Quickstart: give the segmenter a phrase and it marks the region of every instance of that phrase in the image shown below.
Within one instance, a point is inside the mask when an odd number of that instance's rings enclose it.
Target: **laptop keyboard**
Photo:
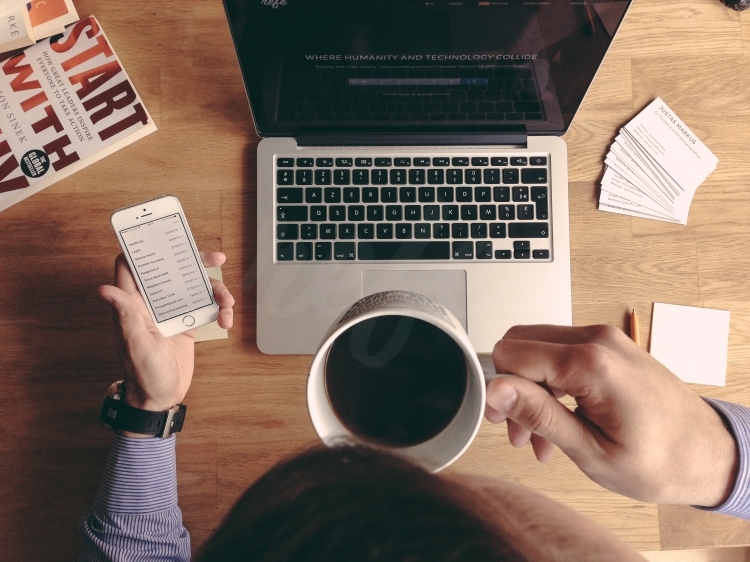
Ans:
[[[469,260],[492,262],[551,260],[549,155],[526,154],[520,157],[517,151],[507,155],[478,156],[402,155],[363,157],[277,157],[274,165],[276,213],[275,211],[276,262],[338,262],[351,260],[382,262]]]

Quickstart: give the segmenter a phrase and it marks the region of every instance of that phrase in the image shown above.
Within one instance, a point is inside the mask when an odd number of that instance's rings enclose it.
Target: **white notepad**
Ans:
[[[730,318],[730,311],[658,303],[654,303],[651,333],[651,355],[659,361],[685,382],[718,386],[725,386]]]

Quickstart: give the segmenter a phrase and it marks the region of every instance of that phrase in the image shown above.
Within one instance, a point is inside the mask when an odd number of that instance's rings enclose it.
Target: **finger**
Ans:
[[[507,416],[496,410],[487,404],[485,404],[485,418],[491,423],[496,424],[504,422],[507,418]]]
[[[510,373],[538,383],[544,383],[552,390],[562,390],[573,396],[579,396],[587,390],[587,381],[583,378],[575,375],[580,374],[583,364],[589,369],[595,367],[594,354],[600,350],[596,348],[597,344],[587,344],[571,345],[525,340],[502,339],[495,346],[493,352],[493,361],[497,372]]]
[[[144,346],[148,345],[150,336],[147,321],[143,316],[134,296],[129,294],[117,287],[107,285],[99,286],[98,292],[101,298],[107,302],[112,308],[115,313],[119,328],[125,340],[131,344],[140,346]]]
[[[589,450],[594,446],[595,439],[591,428],[572,412],[537,384],[519,377],[504,377],[490,382],[488,386],[488,405],[513,422],[528,431],[536,434],[555,444],[574,460],[579,457],[582,451]],[[512,427],[509,423],[509,437]]]
[[[511,419],[507,419],[508,436],[511,443],[514,447],[521,448],[525,446],[529,443],[532,434],[531,431],[518,424]]]
[[[226,287],[223,282],[212,278],[210,280],[215,298],[218,305],[222,308],[230,308],[234,306],[235,302],[234,298]]]
[[[563,344],[575,344],[584,343],[600,339],[613,327],[601,325],[579,326],[575,327],[554,325],[518,325],[510,328],[503,337],[503,339],[527,340]]]
[[[204,266],[207,267],[218,267],[224,264],[226,260],[226,256],[223,252],[202,250],[199,252]]]
[[[546,439],[536,434],[532,434],[530,440],[537,460],[543,463],[549,462],[553,456],[556,449],[555,445]]]
[[[219,312],[217,318],[217,322],[219,326],[224,329],[230,329],[233,325],[233,310],[230,308],[222,308]]]
[[[115,263],[115,267],[114,282],[115,286],[130,294],[135,294],[139,292],[137,286],[124,255],[122,253],[117,256]]]

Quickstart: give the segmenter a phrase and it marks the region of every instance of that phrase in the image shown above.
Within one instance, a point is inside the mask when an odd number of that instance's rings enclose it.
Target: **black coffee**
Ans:
[[[333,409],[344,426],[364,440],[392,447],[405,447],[425,442],[438,434],[452,421],[460,406],[466,390],[466,366],[463,353],[458,344],[442,330],[424,321],[405,316],[390,315],[365,320],[348,329],[335,341],[328,354],[325,372],[326,390]]]

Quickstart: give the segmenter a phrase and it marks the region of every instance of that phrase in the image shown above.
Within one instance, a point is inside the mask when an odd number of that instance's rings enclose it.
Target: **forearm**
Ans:
[[[87,546],[79,560],[85,562],[142,560],[147,558],[149,562],[164,561],[188,561],[190,557],[190,540],[188,532],[182,524],[181,512],[177,504],[175,438],[163,439],[134,439],[116,435],[112,446],[103,477],[92,508],[83,517],[80,524],[80,532]]]
[[[726,500],[720,505],[714,508],[707,508],[699,506],[694,506],[700,509],[717,512],[745,519],[750,521],[750,408],[727,402],[704,398],[715,410],[720,413],[728,425],[736,443],[739,460],[736,476],[731,492]]]

